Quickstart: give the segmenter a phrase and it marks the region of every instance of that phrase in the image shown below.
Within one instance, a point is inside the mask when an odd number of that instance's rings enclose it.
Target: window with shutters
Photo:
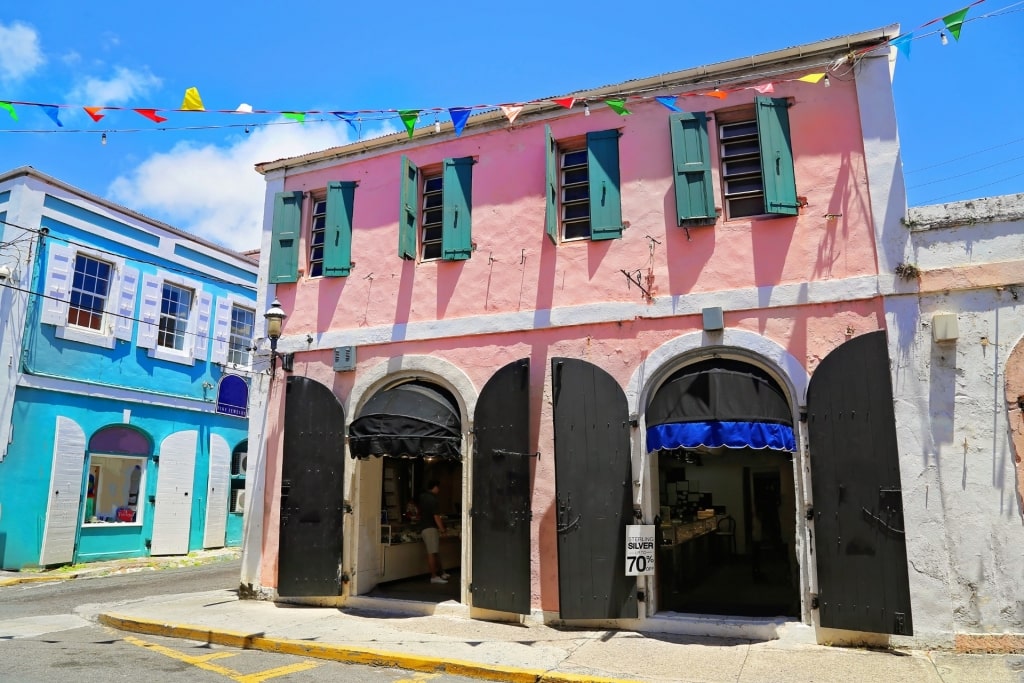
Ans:
[[[194,365],[195,360],[207,361],[210,345],[213,296],[210,292],[204,292],[200,282],[174,274],[143,274],[142,282],[137,345],[148,350],[150,357],[181,364]],[[227,344],[227,320],[225,326],[225,357]]]
[[[623,226],[621,211],[618,139],[620,134],[617,129],[587,133],[585,137],[555,140],[548,125],[546,129],[547,141],[547,183],[546,232],[553,242],[614,239],[621,237]]]
[[[227,362],[239,365],[249,365],[254,330],[255,316],[254,310],[234,305],[231,310],[230,336]]]
[[[402,258],[426,261],[440,260],[451,261],[469,259],[473,251],[472,232],[472,167],[475,161],[472,157],[445,159],[440,167],[420,169],[406,157],[402,158],[401,200],[399,222],[399,254]]]
[[[428,175],[424,172],[422,195],[422,231],[420,243],[422,260],[435,260],[442,258],[443,210],[443,177],[441,173]]]
[[[80,253],[76,255],[68,314],[68,325],[99,331],[103,329],[104,314],[109,293],[112,267],[109,263]]]
[[[324,249],[326,229],[327,207],[326,197],[313,200],[312,218],[309,245],[309,277],[319,277],[323,276],[324,258]]]
[[[730,123],[719,123],[719,136],[723,191],[727,217],[734,218],[764,214],[764,186],[761,167],[761,160],[757,124],[751,110],[749,119]]]
[[[162,347],[181,351],[185,349],[186,338],[189,316],[192,306],[193,294],[191,290],[169,283],[164,283],[163,290],[157,344]]]

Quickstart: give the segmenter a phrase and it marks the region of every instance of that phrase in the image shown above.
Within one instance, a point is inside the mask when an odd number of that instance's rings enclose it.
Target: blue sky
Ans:
[[[234,109],[242,102],[271,111],[426,108],[530,100],[736,58],[899,23],[904,33],[928,34],[942,25],[919,26],[960,9],[966,0],[744,3],[728,7],[718,3],[519,0],[511,3],[345,3],[336,1],[147,3],[100,0],[55,10],[52,3],[6,3],[0,18],[0,99],[42,103],[170,109],[179,107],[186,88],[197,87],[207,109]],[[352,141],[352,132],[343,121],[291,123],[267,116],[176,114],[159,126],[130,111],[110,113],[96,124],[80,109],[60,110],[65,129],[86,129],[86,133],[29,132],[58,130],[39,107],[18,107],[18,122],[0,111],[0,171],[26,165],[166,222],[237,249],[257,247],[262,218],[263,182],[252,164]],[[1024,191],[1024,1],[987,0],[971,9],[959,40],[942,47],[938,34],[913,40],[910,59],[900,56],[895,75],[895,96],[910,204],[917,205]],[[364,122],[363,137],[401,129],[399,119]],[[157,127],[251,123],[280,125],[165,131]],[[99,143],[102,130],[110,130],[106,146]]]

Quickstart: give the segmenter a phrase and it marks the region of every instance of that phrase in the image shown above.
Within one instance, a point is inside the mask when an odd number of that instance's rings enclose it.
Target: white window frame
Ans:
[[[131,341],[135,322],[134,318],[139,276],[138,269],[127,266],[123,258],[94,250],[53,241],[48,245],[47,268],[44,287],[46,297],[43,301],[40,323],[55,325],[55,336],[59,339],[112,349],[118,340]],[[78,255],[105,262],[111,265],[111,274],[108,294],[104,305],[101,329],[95,330],[68,324],[75,261]]]
[[[146,477],[149,458],[143,455],[129,455],[101,453],[89,454],[86,471],[86,477],[91,472],[93,465],[102,463],[95,463],[96,458],[101,458],[105,460],[127,460],[136,461],[136,465],[140,466],[141,472],[139,488],[136,494],[136,504],[134,505],[136,514],[134,522],[100,521],[91,523],[85,516],[85,504],[82,505],[82,516],[81,527],[86,528],[92,528],[116,526],[120,528],[133,527],[142,527],[145,521],[144,516],[146,493]],[[102,475],[99,485],[104,483]],[[124,507],[130,503],[126,500]]]
[[[310,215],[310,227],[308,251],[308,277],[313,278],[323,277],[324,259],[326,244],[326,231],[327,199],[326,195],[312,196]],[[319,258],[314,258],[314,253],[319,248]],[[319,272],[314,274],[315,266],[319,266]],[[316,238],[319,233],[320,242],[316,244]],[[323,209],[319,212],[317,211],[318,207]],[[319,228],[317,225],[319,218]]]
[[[589,154],[585,138],[566,141],[558,141],[558,202],[560,238],[562,242],[569,242],[585,240],[591,240],[593,235],[591,223],[591,198],[589,194],[589,181],[590,177]],[[586,170],[586,177],[583,181],[570,184],[566,183],[566,172],[582,169]],[[585,205],[587,209],[586,218],[566,218],[566,211],[569,207]],[[585,199],[566,200],[566,190],[581,186],[586,189],[587,195]],[[587,227],[587,233],[569,236],[566,231],[571,225],[585,222]],[[571,166],[566,166],[567,155],[583,153],[584,163]]]
[[[724,216],[726,220],[750,219],[766,215],[765,209],[765,192],[764,181],[761,169],[762,162],[761,158],[760,135],[757,125],[756,111],[752,107],[717,113],[716,118],[720,181]],[[735,214],[733,210],[733,202],[754,199],[761,197],[761,212]],[[745,141],[753,144],[756,148],[755,152],[742,154],[731,154],[727,152],[727,145],[739,141]],[[730,191],[730,182],[757,181],[760,185],[760,190]],[[756,164],[756,171],[750,171],[729,173],[729,164],[743,162]],[[753,126],[753,134],[731,136],[727,134],[730,128],[740,126]]]
[[[254,350],[249,353],[249,363],[245,365],[232,364],[228,362],[231,333],[231,313],[235,307],[254,311],[254,328],[251,342],[255,342],[258,322],[255,315],[256,307],[255,300],[243,299],[229,295],[217,297],[213,336],[213,344],[211,356],[211,362],[227,367],[252,369],[256,354]]]
[[[208,350],[211,334],[211,322],[212,294],[205,292],[199,282],[174,274],[145,274],[142,278],[142,301],[140,305],[140,326],[137,343],[139,347],[148,349],[148,357],[184,365],[194,365],[196,360],[206,361],[208,354]],[[186,332],[186,342],[182,350],[173,349],[157,345],[163,289],[165,283],[192,290],[194,302],[190,310]]]

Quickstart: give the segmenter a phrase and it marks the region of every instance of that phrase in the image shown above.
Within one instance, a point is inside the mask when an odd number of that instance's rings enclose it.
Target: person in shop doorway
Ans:
[[[446,532],[445,522],[442,516],[437,513],[437,495],[440,489],[439,480],[430,480],[425,491],[419,496],[420,530],[427,554],[427,560],[431,575],[430,582],[442,584],[447,583],[449,576],[442,567],[440,553],[440,536]]]

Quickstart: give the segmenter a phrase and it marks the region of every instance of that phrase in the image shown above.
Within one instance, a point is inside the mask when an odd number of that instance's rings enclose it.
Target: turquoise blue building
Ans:
[[[253,376],[257,265],[254,259],[213,244],[68,185],[29,167],[0,174],[0,506],[0,568],[9,569],[141,556],[186,554],[197,549],[241,545],[245,499],[249,389]]]

